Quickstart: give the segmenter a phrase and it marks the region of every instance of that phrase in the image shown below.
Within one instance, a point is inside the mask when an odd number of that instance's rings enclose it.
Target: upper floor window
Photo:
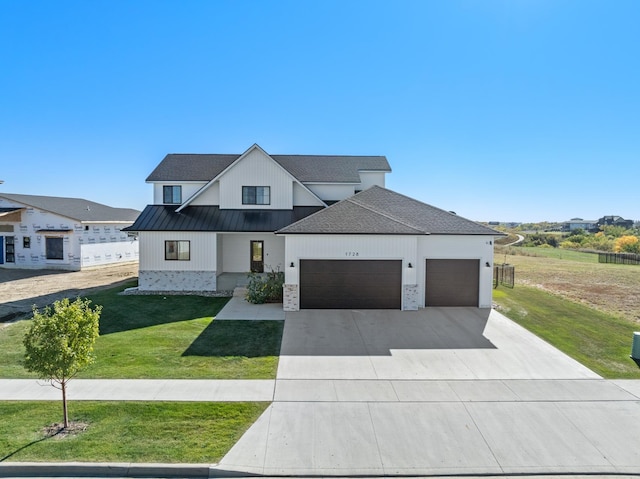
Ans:
[[[181,186],[177,185],[178,186],[163,186],[163,204],[182,204],[181,191]]]
[[[270,186],[242,186],[242,204],[253,205],[270,205]]]

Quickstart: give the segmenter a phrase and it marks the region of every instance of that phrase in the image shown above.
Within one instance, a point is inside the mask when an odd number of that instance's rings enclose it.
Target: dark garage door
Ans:
[[[397,260],[300,260],[300,309],[401,309],[401,303],[402,262]]]
[[[426,264],[426,281],[425,306],[478,306],[479,298],[479,260],[427,259]]]

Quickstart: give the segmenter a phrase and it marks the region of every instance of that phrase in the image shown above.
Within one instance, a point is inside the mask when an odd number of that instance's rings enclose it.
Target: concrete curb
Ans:
[[[142,463],[86,463],[80,462],[58,463],[16,462],[12,463],[0,463],[0,477],[120,477],[143,478],[151,477],[158,478],[209,478],[211,469],[215,465],[209,464],[164,464]]]

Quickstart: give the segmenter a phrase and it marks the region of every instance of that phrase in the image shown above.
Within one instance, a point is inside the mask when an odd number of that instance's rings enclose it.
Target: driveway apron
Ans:
[[[640,389],[635,382],[608,382],[495,311],[472,308],[429,308],[413,312],[387,311],[306,311],[287,313],[273,403],[214,469],[214,476],[237,471],[267,475],[388,475],[608,473],[640,473]]]

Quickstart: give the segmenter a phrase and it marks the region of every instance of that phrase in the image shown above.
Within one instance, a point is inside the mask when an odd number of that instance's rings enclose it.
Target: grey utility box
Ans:
[[[634,332],[633,341],[632,347],[631,358],[636,359],[640,359],[640,332]]]

